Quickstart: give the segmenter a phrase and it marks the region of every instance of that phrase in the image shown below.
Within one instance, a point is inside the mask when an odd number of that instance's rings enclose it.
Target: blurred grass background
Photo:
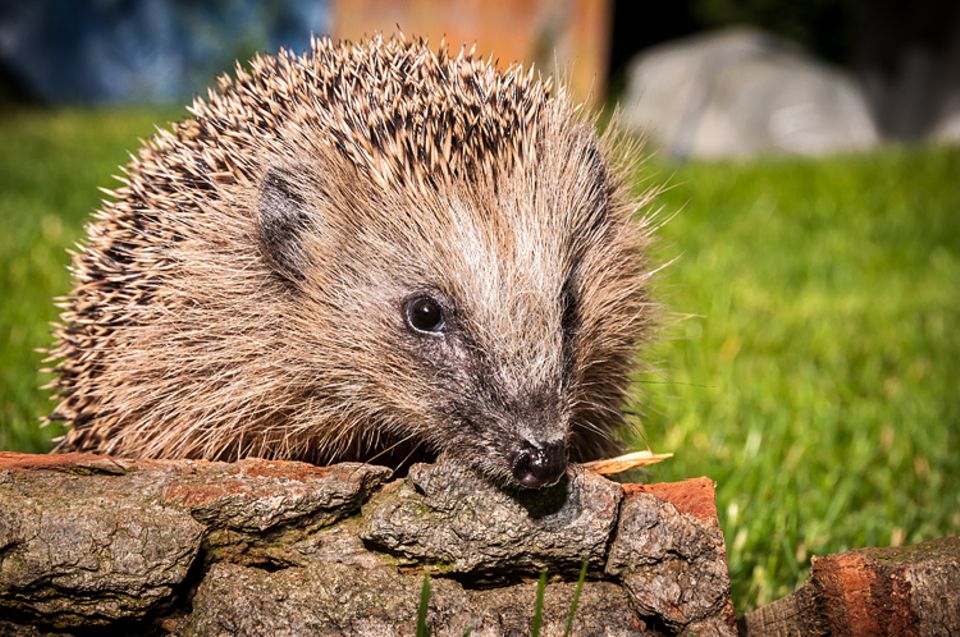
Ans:
[[[111,175],[120,174],[119,167],[138,146],[138,139],[151,136],[156,124],[184,116],[186,111],[127,110],[61,111],[20,110],[0,112],[0,247],[0,448],[21,451],[48,451],[50,438],[61,433],[56,427],[38,429],[38,418],[53,406],[40,386],[50,380],[39,373],[41,355],[33,350],[50,345],[49,323],[58,317],[51,298],[69,292],[68,249],[83,237],[82,228],[103,197],[97,186],[112,187]]]
[[[652,161],[643,169],[647,179],[673,184],[660,201],[668,211],[683,210],[662,230],[662,256],[681,258],[661,275],[658,294],[673,313],[690,315],[667,327],[651,353],[661,372],[643,377],[646,441],[657,451],[675,451],[676,458],[653,469],[651,479],[667,481],[705,474],[718,482],[718,506],[727,541],[735,604],[740,613],[786,594],[804,579],[811,556],[858,546],[907,544],[960,529],[960,150],[916,148],[821,160],[767,159],[744,163],[693,163],[677,166]],[[48,323],[57,317],[50,298],[69,291],[66,248],[82,237],[82,225],[101,197],[96,186],[108,186],[138,138],[152,135],[153,124],[182,116],[182,110],[125,110],[109,111],[13,111],[0,116],[0,370],[0,449],[45,452],[56,429],[38,429],[37,418],[49,410],[35,349],[49,345]]]
[[[739,612],[784,596],[806,577],[811,556],[856,547],[908,544],[960,531],[960,150],[917,148],[819,160],[771,159],[742,164],[691,164],[678,170],[672,180],[677,185],[660,199],[668,210],[685,209],[663,229],[667,252],[681,256],[662,276],[661,296],[672,311],[696,314],[668,329],[658,351],[663,373],[647,379],[651,403],[645,424],[647,440],[656,451],[674,451],[677,458],[656,468],[656,479],[669,480],[704,474],[718,481],[718,507],[727,542],[735,601]]]

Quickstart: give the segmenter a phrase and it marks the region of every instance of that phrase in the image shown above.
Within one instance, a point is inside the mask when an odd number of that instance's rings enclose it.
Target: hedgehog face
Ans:
[[[444,450],[466,459],[493,479],[537,489],[555,483],[565,472],[567,457],[567,443],[570,434],[568,405],[564,399],[564,379],[556,363],[564,354],[554,350],[553,338],[539,347],[546,350],[534,360],[521,351],[505,352],[516,344],[517,330],[500,331],[501,325],[496,321],[490,322],[464,299],[453,299],[451,293],[429,289],[417,291],[400,304],[407,334],[396,343],[408,355],[410,367],[417,379],[418,394],[408,396],[419,417],[412,422],[427,423],[418,433]],[[523,350],[537,349],[531,334],[523,334]],[[549,302],[537,312],[548,315],[554,312],[553,302]],[[509,304],[510,289],[502,289],[504,311]]]
[[[535,488],[551,485],[564,475],[568,457],[582,458],[594,451],[582,439],[595,441],[595,450],[611,443],[606,433],[620,413],[609,406],[611,388],[591,379],[622,375],[635,338],[635,325],[623,321],[624,313],[640,314],[635,291],[612,286],[614,281],[632,281],[640,267],[633,249],[634,226],[612,199],[615,189],[592,137],[585,128],[568,122],[566,135],[546,139],[555,148],[490,180],[457,178],[387,187],[348,166],[330,171],[339,161],[320,148],[310,153],[317,163],[266,171],[258,201],[259,241],[265,260],[287,288],[291,314],[305,314],[299,324],[316,326],[292,338],[323,339],[302,347],[329,357],[332,352],[352,352],[354,357],[319,373],[316,393],[342,409],[353,405],[368,412],[346,418],[379,432],[387,440],[407,441],[433,451],[455,454],[497,482]]]
[[[292,337],[303,342],[300,349],[328,354],[348,347],[355,357],[341,366],[320,371],[316,394],[336,405],[377,405],[377,412],[351,417],[393,439],[417,443],[433,451],[456,454],[496,481],[535,489],[557,482],[565,472],[571,431],[569,389],[572,382],[576,312],[575,286],[566,246],[571,238],[544,233],[530,218],[529,203],[473,196],[468,200],[438,190],[414,203],[401,192],[352,200],[320,201],[317,196],[323,176],[300,169],[270,170],[263,180],[257,207],[261,253],[282,288],[281,299],[291,305],[290,314],[303,316],[298,324],[316,326]],[[409,222],[412,216],[439,219],[436,228]],[[351,191],[357,194],[374,189],[359,178]],[[362,270],[336,267],[344,262],[367,264]],[[493,214],[500,217],[498,233],[491,233]],[[521,215],[516,209],[521,204],[529,210]],[[347,218],[364,223],[340,223]]]

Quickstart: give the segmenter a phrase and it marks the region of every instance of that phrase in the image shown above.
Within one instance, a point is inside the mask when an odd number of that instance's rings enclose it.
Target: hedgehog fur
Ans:
[[[57,451],[88,450],[130,457],[232,459],[253,456],[325,463],[342,460],[403,460],[447,451],[501,483],[517,480],[517,446],[558,440],[563,456],[586,460],[614,449],[637,347],[648,337],[652,323],[647,255],[651,222],[634,214],[650,195],[635,195],[626,184],[629,152],[610,135],[601,137],[564,95],[515,65],[504,72],[471,51],[433,51],[422,41],[378,36],[358,43],[316,40],[305,55],[258,56],[191,106],[192,117],[146,141],[87,228],[87,240],[72,257],[74,289],[60,301],[62,313],[50,354],[59,404],[49,418],[70,426]],[[431,300],[424,310],[442,316],[439,330],[411,329],[410,299]]]

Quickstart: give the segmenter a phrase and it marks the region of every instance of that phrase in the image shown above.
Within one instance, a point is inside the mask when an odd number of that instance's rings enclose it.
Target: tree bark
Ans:
[[[210,636],[215,635],[414,635],[424,573],[433,579],[427,615],[430,634],[488,636],[529,634],[540,570],[548,570],[542,635],[563,635],[582,562],[589,566],[572,629],[574,635],[734,635],[735,631],[723,541],[715,513],[713,483],[704,478],[671,485],[623,486],[574,466],[562,483],[548,490],[511,492],[490,485],[453,460],[413,466],[405,478],[391,481],[390,469],[357,463],[326,467],[251,459],[235,463],[191,461],[131,461],[85,454],[42,456],[0,453],[0,635],[88,634],[106,630],[113,634]]]
[[[751,637],[767,635],[809,637],[825,635],[848,636],[893,636],[916,637],[960,635],[960,537],[953,536],[904,548],[860,549],[816,559],[812,565],[810,581],[790,595],[747,615],[740,620],[740,633]]]

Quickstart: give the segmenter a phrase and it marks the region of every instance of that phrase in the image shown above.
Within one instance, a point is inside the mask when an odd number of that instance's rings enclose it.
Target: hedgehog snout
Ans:
[[[512,474],[515,480],[524,487],[538,489],[553,485],[564,475],[567,466],[566,453],[566,446],[563,440],[544,443],[536,443],[528,441],[520,442],[510,455],[509,460]]]

